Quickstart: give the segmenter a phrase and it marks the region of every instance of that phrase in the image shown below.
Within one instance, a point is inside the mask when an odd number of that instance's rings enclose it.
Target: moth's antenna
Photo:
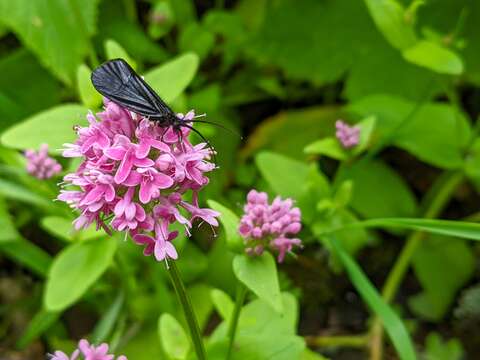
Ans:
[[[193,120],[184,120],[184,122],[193,123],[204,123],[216,126],[239,137],[241,138],[239,139],[243,139],[242,135],[239,133],[220,124],[213,122],[205,120],[197,120],[191,119]]]
[[[212,145],[211,144],[198,130],[191,126],[186,124],[181,124],[180,126],[186,127],[194,132],[206,143],[212,154],[213,160],[216,165],[217,163],[216,158],[215,151]]]

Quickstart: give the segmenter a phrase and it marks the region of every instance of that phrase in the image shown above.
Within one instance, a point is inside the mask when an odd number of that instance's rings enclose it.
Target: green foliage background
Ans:
[[[27,175],[21,151],[48,143],[52,156],[58,156],[63,143],[75,141],[73,126],[86,124],[86,112],[100,109],[102,100],[90,83],[90,70],[105,60],[124,57],[177,112],[195,111],[244,135],[242,139],[215,127],[197,126],[216,148],[219,166],[202,198],[224,215],[218,238],[202,227],[190,241],[176,240],[182,256],[178,262],[205,335],[210,359],[223,359],[227,326],[232,312],[237,278],[252,291],[240,315],[238,342],[232,359],[361,359],[373,352],[370,338],[379,340],[385,326],[385,357],[443,359],[475,358],[480,352],[480,339],[474,330],[479,318],[478,286],[480,158],[479,122],[480,104],[480,1],[469,0],[0,0],[0,313],[0,358],[43,359],[46,351],[72,349],[81,336],[96,342],[106,341],[130,359],[194,359],[184,321],[162,265],[143,257],[135,245],[90,229],[76,234],[69,229],[74,215],[66,206],[50,201],[56,197],[58,180],[40,181]],[[246,194],[252,188],[295,199],[302,212],[304,249],[278,267],[268,255],[254,262],[241,255],[242,243],[235,230]],[[343,149],[334,137],[337,118],[361,126],[361,143],[352,150]],[[348,337],[347,345],[335,343],[335,334]],[[76,166],[60,159],[66,170]]]

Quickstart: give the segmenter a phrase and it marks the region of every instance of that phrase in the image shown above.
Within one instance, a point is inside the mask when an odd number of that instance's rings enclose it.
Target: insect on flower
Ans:
[[[205,123],[218,126],[225,129],[224,127],[216,123],[204,120],[197,120],[203,114],[192,119],[179,118],[172,110],[148,84],[130,66],[124,59],[115,59],[106,62],[94,70],[91,77],[92,83],[97,91],[110,100],[120,105],[137,114],[144,116],[162,127],[172,127],[175,132],[181,137],[182,135],[181,128],[185,127],[196,133],[205,142],[213,153],[213,149],[208,140],[196,129],[190,124],[195,123]]]

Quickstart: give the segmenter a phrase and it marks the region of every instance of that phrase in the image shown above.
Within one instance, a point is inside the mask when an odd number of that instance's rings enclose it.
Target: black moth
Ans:
[[[207,144],[213,153],[213,149],[208,141],[199,131],[192,127],[191,123],[198,122],[207,123],[219,126],[219,125],[208,121],[192,119],[193,120],[184,120],[178,117],[150,86],[135,72],[125,60],[121,59],[115,59],[106,62],[95,69],[92,73],[91,80],[96,90],[101,94],[110,100],[124,107],[133,112],[148,118],[162,127],[171,127],[181,135],[181,127],[187,128],[198,134]]]

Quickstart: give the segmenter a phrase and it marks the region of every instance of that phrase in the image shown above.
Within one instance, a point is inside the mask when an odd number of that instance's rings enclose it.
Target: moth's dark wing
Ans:
[[[164,115],[173,113],[171,109],[166,105],[149,85],[122,59],[114,59],[101,65],[92,72],[91,80],[96,90],[104,96],[114,102],[119,104],[136,113],[150,117],[160,117]]]

